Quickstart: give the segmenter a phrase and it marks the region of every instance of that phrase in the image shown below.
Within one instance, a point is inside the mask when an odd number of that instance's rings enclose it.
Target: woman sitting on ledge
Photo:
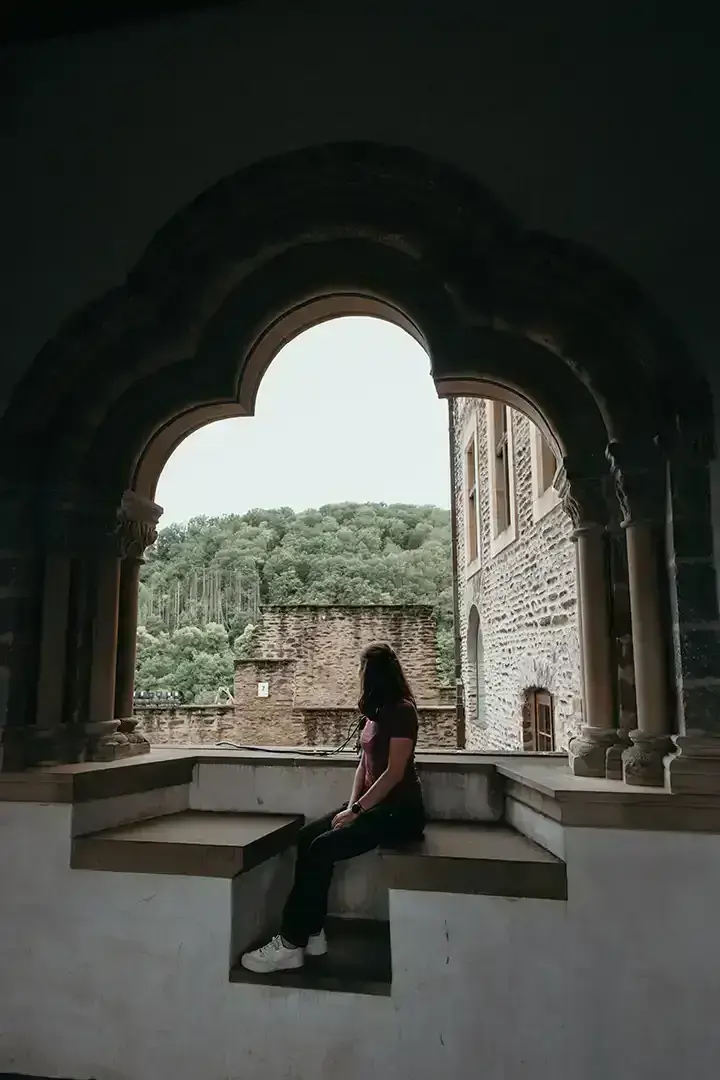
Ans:
[[[347,806],[305,826],[298,834],[295,881],[283,913],[281,933],[264,946],[242,956],[242,965],[251,972],[266,973],[301,968],[307,956],[325,955],[327,944],[323,926],[327,911],[328,894],[336,861],[347,860],[383,845],[394,846],[422,839],[425,819],[421,788],[413,759],[418,733],[418,717],[414,698],[398,658],[390,645],[374,644],[363,651],[360,667],[361,756]]]

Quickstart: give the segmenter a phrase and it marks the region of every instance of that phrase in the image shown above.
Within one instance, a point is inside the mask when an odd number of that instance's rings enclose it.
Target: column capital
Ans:
[[[116,532],[120,548],[120,558],[142,561],[145,550],[157,540],[157,526],[163,511],[162,507],[150,500],[138,495],[132,491],[126,491],[123,495],[117,518]]]
[[[666,461],[655,440],[634,441],[614,441],[609,443],[606,452],[614,480],[617,497],[622,510],[624,527],[642,523],[661,523],[665,515]]]
[[[594,473],[592,463],[577,465],[565,458],[558,470],[553,485],[560,498],[563,508],[570,518],[576,534],[584,532],[606,529],[610,522],[610,511],[607,498],[609,473]]]

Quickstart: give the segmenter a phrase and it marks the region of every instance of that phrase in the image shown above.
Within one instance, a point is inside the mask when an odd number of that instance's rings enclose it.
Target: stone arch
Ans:
[[[448,395],[491,388],[510,402],[522,399],[562,452],[568,509],[577,521],[603,526],[609,518],[599,479],[610,477],[604,450],[611,443],[612,463],[627,498],[636,499],[637,458],[647,470],[647,447],[671,443],[688,422],[687,384],[694,405],[701,382],[682,348],[635,284],[601,258],[578,245],[526,229],[478,183],[444,163],[409,149],[351,142],[303,150],[257,164],[219,182],[172,218],[157,234],[125,282],[72,318],[41,351],[14,393],[0,426],[0,467],[5,484],[16,493],[40,559],[37,580],[48,582],[42,566],[48,542],[70,550],[74,568],[79,555],[114,544],[119,529],[129,533],[131,550],[153,533],[158,513],[149,501],[152,474],[182,436],[211,419],[251,411],[264,364],[261,347],[293,317],[318,318],[312,304],[340,305],[348,299],[405,321],[424,340],[438,392]],[[84,592],[98,619],[103,602],[117,605],[117,586],[98,571]],[[98,672],[109,673],[108,655],[88,658],[84,675],[94,686],[83,694],[97,712],[105,702]],[[38,656],[41,601],[28,599],[28,656]],[[20,692],[15,724],[27,724],[35,704],[32,692]],[[112,650],[116,643],[109,631],[101,647]]]
[[[133,387],[186,358],[212,356],[203,381],[205,401],[240,400],[247,356],[227,349],[223,334],[232,323],[233,302],[255,315],[258,335],[283,311],[267,311],[266,279],[288,273],[287,256],[332,250],[336,292],[346,283],[381,296],[385,286],[422,311],[435,380],[477,374],[477,360],[468,355],[464,332],[481,327],[538,343],[545,357],[559,358],[586,388],[605,421],[607,440],[623,440],[642,425],[649,438],[671,423],[662,382],[684,357],[636,286],[594,254],[574,244],[526,230],[485,189],[453,168],[412,150],[352,142],[302,150],[254,165],[218,183],[163,226],[123,285],[88,306],[43,349],[13,397],[3,426],[8,439],[22,429],[34,451],[25,464],[37,475],[51,447],[53,460],[82,457],[117,401]],[[307,294],[317,293],[317,284],[307,283]]]

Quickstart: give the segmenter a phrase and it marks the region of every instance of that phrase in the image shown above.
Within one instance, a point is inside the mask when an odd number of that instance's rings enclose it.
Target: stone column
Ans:
[[[714,450],[711,423],[702,424],[702,409],[693,410],[694,426],[690,431],[686,427],[670,456],[668,504],[668,571],[670,583],[674,665],[677,702],[677,734],[672,738],[678,752],[665,758],[665,782],[670,791],[703,795],[720,795],[720,612],[715,565],[711,483],[711,469],[718,470],[718,461],[712,461]]]
[[[115,718],[115,678],[118,631],[118,612],[120,569],[120,559],[117,551],[111,550],[97,554],[94,566],[94,605],[88,710],[89,714],[85,729],[90,741],[89,756],[94,760],[111,760],[127,751],[127,740],[118,733],[119,723]]]
[[[623,525],[626,537],[637,715],[637,728],[629,733],[632,745],[623,752],[623,780],[630,785],[662,786],[664,782],[664,757],[671,749],[671,689],[668,670],[668,642],[661,590],[661,575],[665,501],[665,482],[663,462],[655,447],[630,447],[613,442],[608,449],[618,496],[623,512]]]
[[[121,564],[115,698],[115,717],[119,720],[120,731],[128,740],[134,753],[150,750],[148,740],[137,730],[139,721],[133,714],[133,707],[140,571],[145,550],[157,539],[157,524],[162,513],[162,507],[129,491],[123,497],[119,519],[119,531],[122,559]]]
[[[574,525],[573,539],[576,545],[578,623],[580,632],[582,678],[585,722],[580,736],[572,740],[569,747],[569,764],[574,774],[580,776],[606,777],[606,754],[617,738],[610,618],[607,540],[606,528],[609,516],[603,476],[577,475],[566,463],[555,481],[564,506]]]
[[[37,492],[16,484],[6,475],[0,477],[0,766],[7,771],[15,771],[38,764],[54,754],[52,732],[38,729],[34,708],[38,672],[37,661],[39,650],[39,613],[42,601],[42,550],[39,542],[40,500]],[[11,462],[2,461],[0,471],[5,465],[11,473]]]
[[[119,729],[120,725],[115,716],[115,699],[120,571],[122,548],[120,540],[120,512],[117,504],[103,500],[101,493],[85,492],[76,509],[76,537],[74,566],[72,648],[74,671],[69,673],[71,680],[71,698],[68,724],[79,732],[82,741],[80,756],[86,760],[107,761],[127,756],[131,751],[129,740]]]

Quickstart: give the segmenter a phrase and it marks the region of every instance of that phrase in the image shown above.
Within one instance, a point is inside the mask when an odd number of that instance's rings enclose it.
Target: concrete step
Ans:
[[[567,900],[567,877],[565,863],[512,828],[506,825],[459,822],[429,822],[422,842],[397,850],[384,849],[381,854],[388,888],[400,890],[560,900]]]
[[[241,966],[238,958],[231,970],[230,976],[231,982],[367,995],[389,996],[391,991],[392,971],[389,922],[336,917],[328,919],[326,926],[329,947],[326,956],[317,958],[307,957],[304,968],[294,971],[260,975],[248,971]],[[265,943],[266,937],[253,943],[252,948]]]
[[[183,811],[132,823],[73,838],[71,852],[71,868],[120,872],[232,878],[256,867],[291,847],[303,822],[302,816],[234,813],[219,813],[208,811]]]

